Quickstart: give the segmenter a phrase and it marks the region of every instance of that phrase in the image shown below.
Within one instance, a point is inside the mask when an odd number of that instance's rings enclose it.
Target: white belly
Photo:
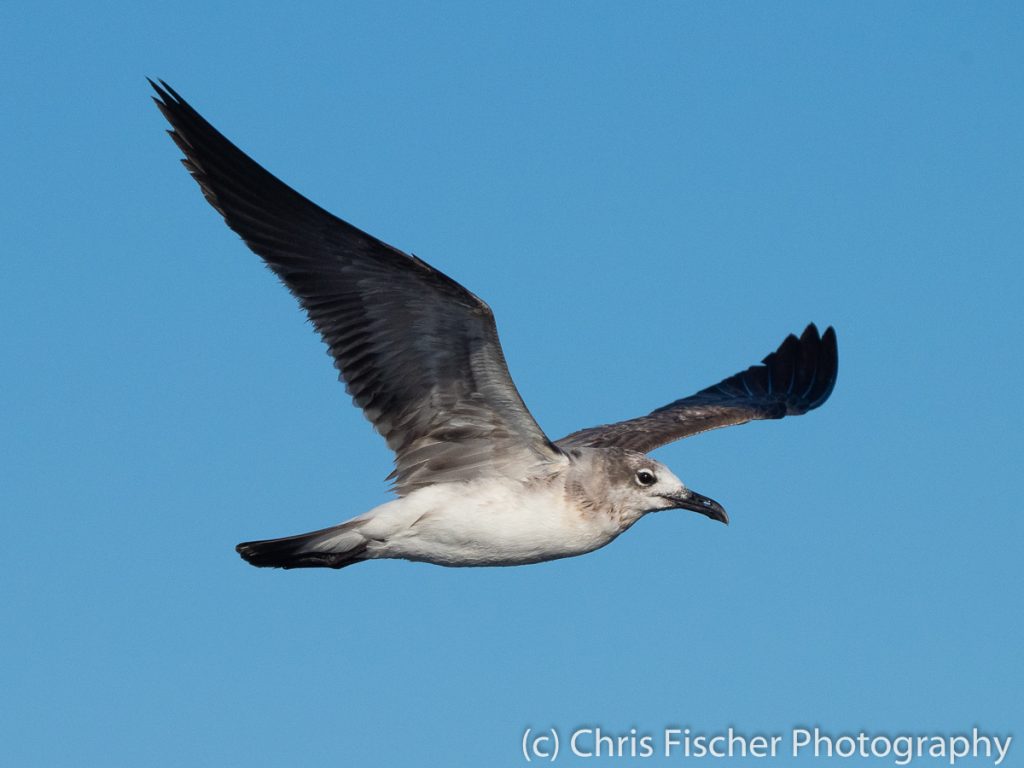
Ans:
[[[367,553],[376,558],[401,558],[452,566],[512,565],[537,562],[586,553],[605,545],[624,530],[605,515],[592,512],[585,514],[567,503],[560,483],[525,488],[520,483],[444,484],[421,489],[406,497],[381,506],[366,515],[366,523],[359,531],[369,539]]]

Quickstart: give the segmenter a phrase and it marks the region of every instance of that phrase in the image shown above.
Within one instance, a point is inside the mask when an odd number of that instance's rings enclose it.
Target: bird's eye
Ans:
[[[637,484],[643,487],[647,487],[653,485],[657,479],[654,473],[647,469],[641,469],[636,472],[635,477]]]

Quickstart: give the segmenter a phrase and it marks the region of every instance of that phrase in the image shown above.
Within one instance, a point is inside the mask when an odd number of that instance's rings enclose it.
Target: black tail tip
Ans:
[[[244,542],[237,545],[235,551],[247,562],[258,567],[284,567],[287,561],[284,552],[275,552],[273,547],[264,546],[265,542]]]
[[[289,537],[289,538],[238,543],[235,549],[244,560],[253,566],[288,569],[303,568],[341,568],[361,560],[355,552],[332,553],[328,552],[303,551],[304,537]]]

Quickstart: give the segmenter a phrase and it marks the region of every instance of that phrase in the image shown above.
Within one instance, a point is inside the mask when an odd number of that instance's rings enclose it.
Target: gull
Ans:
[[[799,338],[791,334],[761,363],[638,418],[584,429],[551,442],[528,411],[509,374],[491,310],[485,302],[434,267],[383,242],[327,212],[273,176],[223,136],[166,83],[151,81],[157,106],[171,125],[170,135],[185,156],[182,161],[210,203],[295,296],[327,346],[349,394],[394,453],[393,489],[398,497],[341,524],[304,534],[239,544],[236,551],[252,565],[279,568],[342,567],[372,559],[403,559],[447,566],[514,566],[580,555],[607,545],[648,513],[672,509],[690,510],[728,524],[723,506],[685,486],[671,470],[646,454],[662,445],[712,429],[758,420],[803,414],[823,404],[832,392],[838,365],[836,337],[832,326],[822,334],[810,323]]]

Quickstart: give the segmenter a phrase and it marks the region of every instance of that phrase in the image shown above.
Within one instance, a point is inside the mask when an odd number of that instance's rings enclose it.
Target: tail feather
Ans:
[[[353,520],[334,527],[283,538],[239,543],[235,549],[246,561],[257,567],[304,568],[325,567],[338,569],[366,559],[367,539],[357,532],[362,520]]]

